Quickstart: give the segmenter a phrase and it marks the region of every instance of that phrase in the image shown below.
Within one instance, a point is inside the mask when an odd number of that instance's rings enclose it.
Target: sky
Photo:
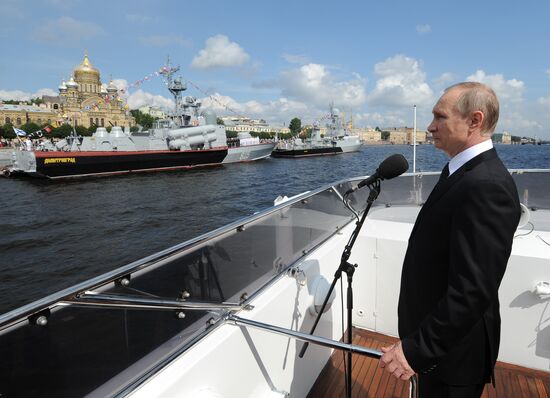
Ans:
[[[381,2],[361,1],[235,0],[167,1],[1,0],[0,5],[0,37],[3,49],[0,64],[0,99],[23,100],[42,95],[56,95],[61,81],[69,78],[87,50],[92,65],[100,70],[103,84],[113,78],[131,108],[147,105],[170,107],[173,103],[159,72],[168,55],[189,87],[185,94],[202,99],[203,106],[212,108],[220,116],[238,115],[264,119],[274,126],[287,126],[292,117],[298,117],[306,124],[322,120],[332,103],[357,127],[413,126],[413,106],[417,105],[417,127],[424,130],[430,122],[432,108],[445,87],[463,81],[479,81],[493,87],[501,102],[501,115],[496,131],[550,140],[550,2],[544,1],[387,1]]]

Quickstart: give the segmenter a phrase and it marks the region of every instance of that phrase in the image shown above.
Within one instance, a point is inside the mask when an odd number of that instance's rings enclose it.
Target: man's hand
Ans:
[[[388,347],[382,347],[381,349],[384,354],[380,359],[379,363],[379,367],[384,369],[397,378],[403,380],[407,380],[416,373],[414,371],[409,365],[405,357],[400,341]]]

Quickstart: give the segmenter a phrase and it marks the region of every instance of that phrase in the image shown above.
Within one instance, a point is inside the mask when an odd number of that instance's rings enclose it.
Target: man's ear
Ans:
[[[484,120],[484,115],[482,111],[474,111],[471,116],[470,120],[470,124],[469,128],[470,132],[476,131],[481,131]]]

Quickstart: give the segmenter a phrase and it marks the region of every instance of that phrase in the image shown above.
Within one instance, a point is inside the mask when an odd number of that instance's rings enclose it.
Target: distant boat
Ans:
[[[358,151],[362,145],[358,136],[354,135],[350,135],[344,127],[338,110],[331,105],[329,117],[330,121],[327,125],[327,133],[325,137],[321,136],[319,125],[315,124],[312,130],[311,138],[303,140],[299,138],[295,138],[292,142],[287,142],[281,141],[271,154],[272,157],[281,158],[291,158],[326,155],[334,155],[338,154]]]

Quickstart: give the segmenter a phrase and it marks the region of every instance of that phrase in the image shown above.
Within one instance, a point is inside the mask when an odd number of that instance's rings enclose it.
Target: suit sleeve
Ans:
[[[453,212],[450,238],[448,286],[446,293],[440,300],[432,313],[425,318],[416,332],[404,338],[402,344],[405,355],[412,368],[419,373],[430,369],[469,333],[491,304],[498,302],[498,289],[504,274],[511,250],[513,236],[519,219],[519,210],[512,192],[496,181],[478,181],[468,183],[462,191],[460,201]]]

